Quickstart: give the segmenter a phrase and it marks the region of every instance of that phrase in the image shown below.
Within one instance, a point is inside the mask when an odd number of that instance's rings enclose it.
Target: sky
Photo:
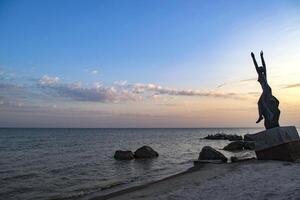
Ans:
[[[267,67],[268,81],[280,103],[281,116],[280,125],[300,125],[300,5],[299,1],[220,0],[174,0],[170,1],[142,0],[107,1],[81,0],[0,0],[0,127],[39,127],[122,128],[223,127],[262,127],[264,124],[254,124],[258,117],[257,102],[262,91],[257,79],[257,75],[249,53],[254,52],[260,65],[259,52],[263,49]]]

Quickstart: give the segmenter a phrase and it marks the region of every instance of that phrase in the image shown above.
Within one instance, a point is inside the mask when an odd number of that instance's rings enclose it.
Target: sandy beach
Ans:
[[[145,200],[160,199],[167,199],[174,200],[189,199],[193,200],[204,199],[206,200],[227,199],[243,200],[248,199],[300,199],[300,163],[295,163],[275,161],[262,161],[252,160],[238,163],[224,164],[205,164],[191,169],[183,173],[155,182],[140,186],[127,189],[104,196],[95,197],[91,200],[98,200],[109,199],[116,200],[141,199]]]

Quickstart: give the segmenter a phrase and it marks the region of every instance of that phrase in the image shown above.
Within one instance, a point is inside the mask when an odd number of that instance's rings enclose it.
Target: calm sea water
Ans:
[[[220,149],[228,143],[228,141],[212,141],[199,139],[209,134],[222,133],[243,135],[247,133],[255,133],[262,129],[219,129],[213,129],[208,129],[0,129],[0,199],[31,200],[52,199],[87,199],[95,195],[101,195],[132,186],[160,179],[185,170],[193,166],[192,160],[196,159],[202,147],[208,145]],[[117,161],[113,159],[114,150],[135,150],[144,145],[148,145],[155,149],[160,155],[158,158],[147,160]],[[232,155],[223,151],[227,157]]]

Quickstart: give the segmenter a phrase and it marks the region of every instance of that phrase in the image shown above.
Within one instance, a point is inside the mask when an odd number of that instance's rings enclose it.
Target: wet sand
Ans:
[[[262,161],[252,160],[238,163],[224,164],[204,164],[198,167],[192,168],[186,172],[169,177],[162,180],[112,193],[107,195],[91,198],[91,200],[98,200],[111,199],[116,200],[139,199],[147,200],[158,199],[170,199],[174,200],[185,199],[232,199],[238,200],[253,199],[300,199],[300,163],[294,163],[275,161]]]

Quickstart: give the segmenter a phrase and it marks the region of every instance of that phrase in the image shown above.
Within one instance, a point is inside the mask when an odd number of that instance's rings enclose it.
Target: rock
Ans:
[[[223,150],[232,151],[236,151],[243,150],[244,146],[244,142],[242,141],[235,141],[230,143],[222,149],[225,149]]]
[[[206,147],[203,147],[199,155],[198,161],[199,160],[221,160],[223,162],[227,162],[228,159],[221,153],[218,151],[209,146],[204,146]]]
[[[222,133],[218,133],[214,135],[209,135],[205,137],[204,138],[204,139],[219,140],[228,140],[232,141],[241,140],[243,139],[242,136],[236,135],[229,135]]]
[[[204,139],[219,140],[226,140],[227,139],[225,134],[223,133],[218,133],[214,135],[209,135],[205,137],[204,138]]]
[[[225,163],[221,160],[195,160],[193,161],[194,165],[195,166],[196,166],[204,164],[209,164],[207,163],[214,164],[221,164]]]
[[[230,143],[222,149],[225,149],[223,150],[232,151],[239,151],[244,149],[247,150],[254,150],[255,148],[255,142],[253,141],[235,141]]]
[[[240,161],[239,160],[236,156],[232,156],[230,159],[232,163]]]
[[[245,134],[244,137],[244,141],[254,141],[253,134]]]
[[[243,137],[238,135],[227,135],[227,139],[230,141],[234,141],[243,140]]]
[[[232,163],[246,161],[251,160],[255,160],[255,157],[238,157],[234,156],[230,158],[230,159]]]
[[[278,127],[266,130],[252,135],[255,141],[255,152],[258,160],[271,160],[292,161],[296,161],[300,159],[300,138],[298,133],[296,127],[292,126],[286,127]]]
[[[134,152],[134,157],[137,158],[154,158],[159,156],[159,154],[150,147],[148,146],[144,146],[138,149]]]
[[[255,142],[253,141],[244,141],[244,144],[243,145],[245,150],[254,150],[255,148]]]
[[[117,160],[130,160],[134,159],[134,155],[132,151],[127,151],[117,150],[114,155],[114,158]]]

